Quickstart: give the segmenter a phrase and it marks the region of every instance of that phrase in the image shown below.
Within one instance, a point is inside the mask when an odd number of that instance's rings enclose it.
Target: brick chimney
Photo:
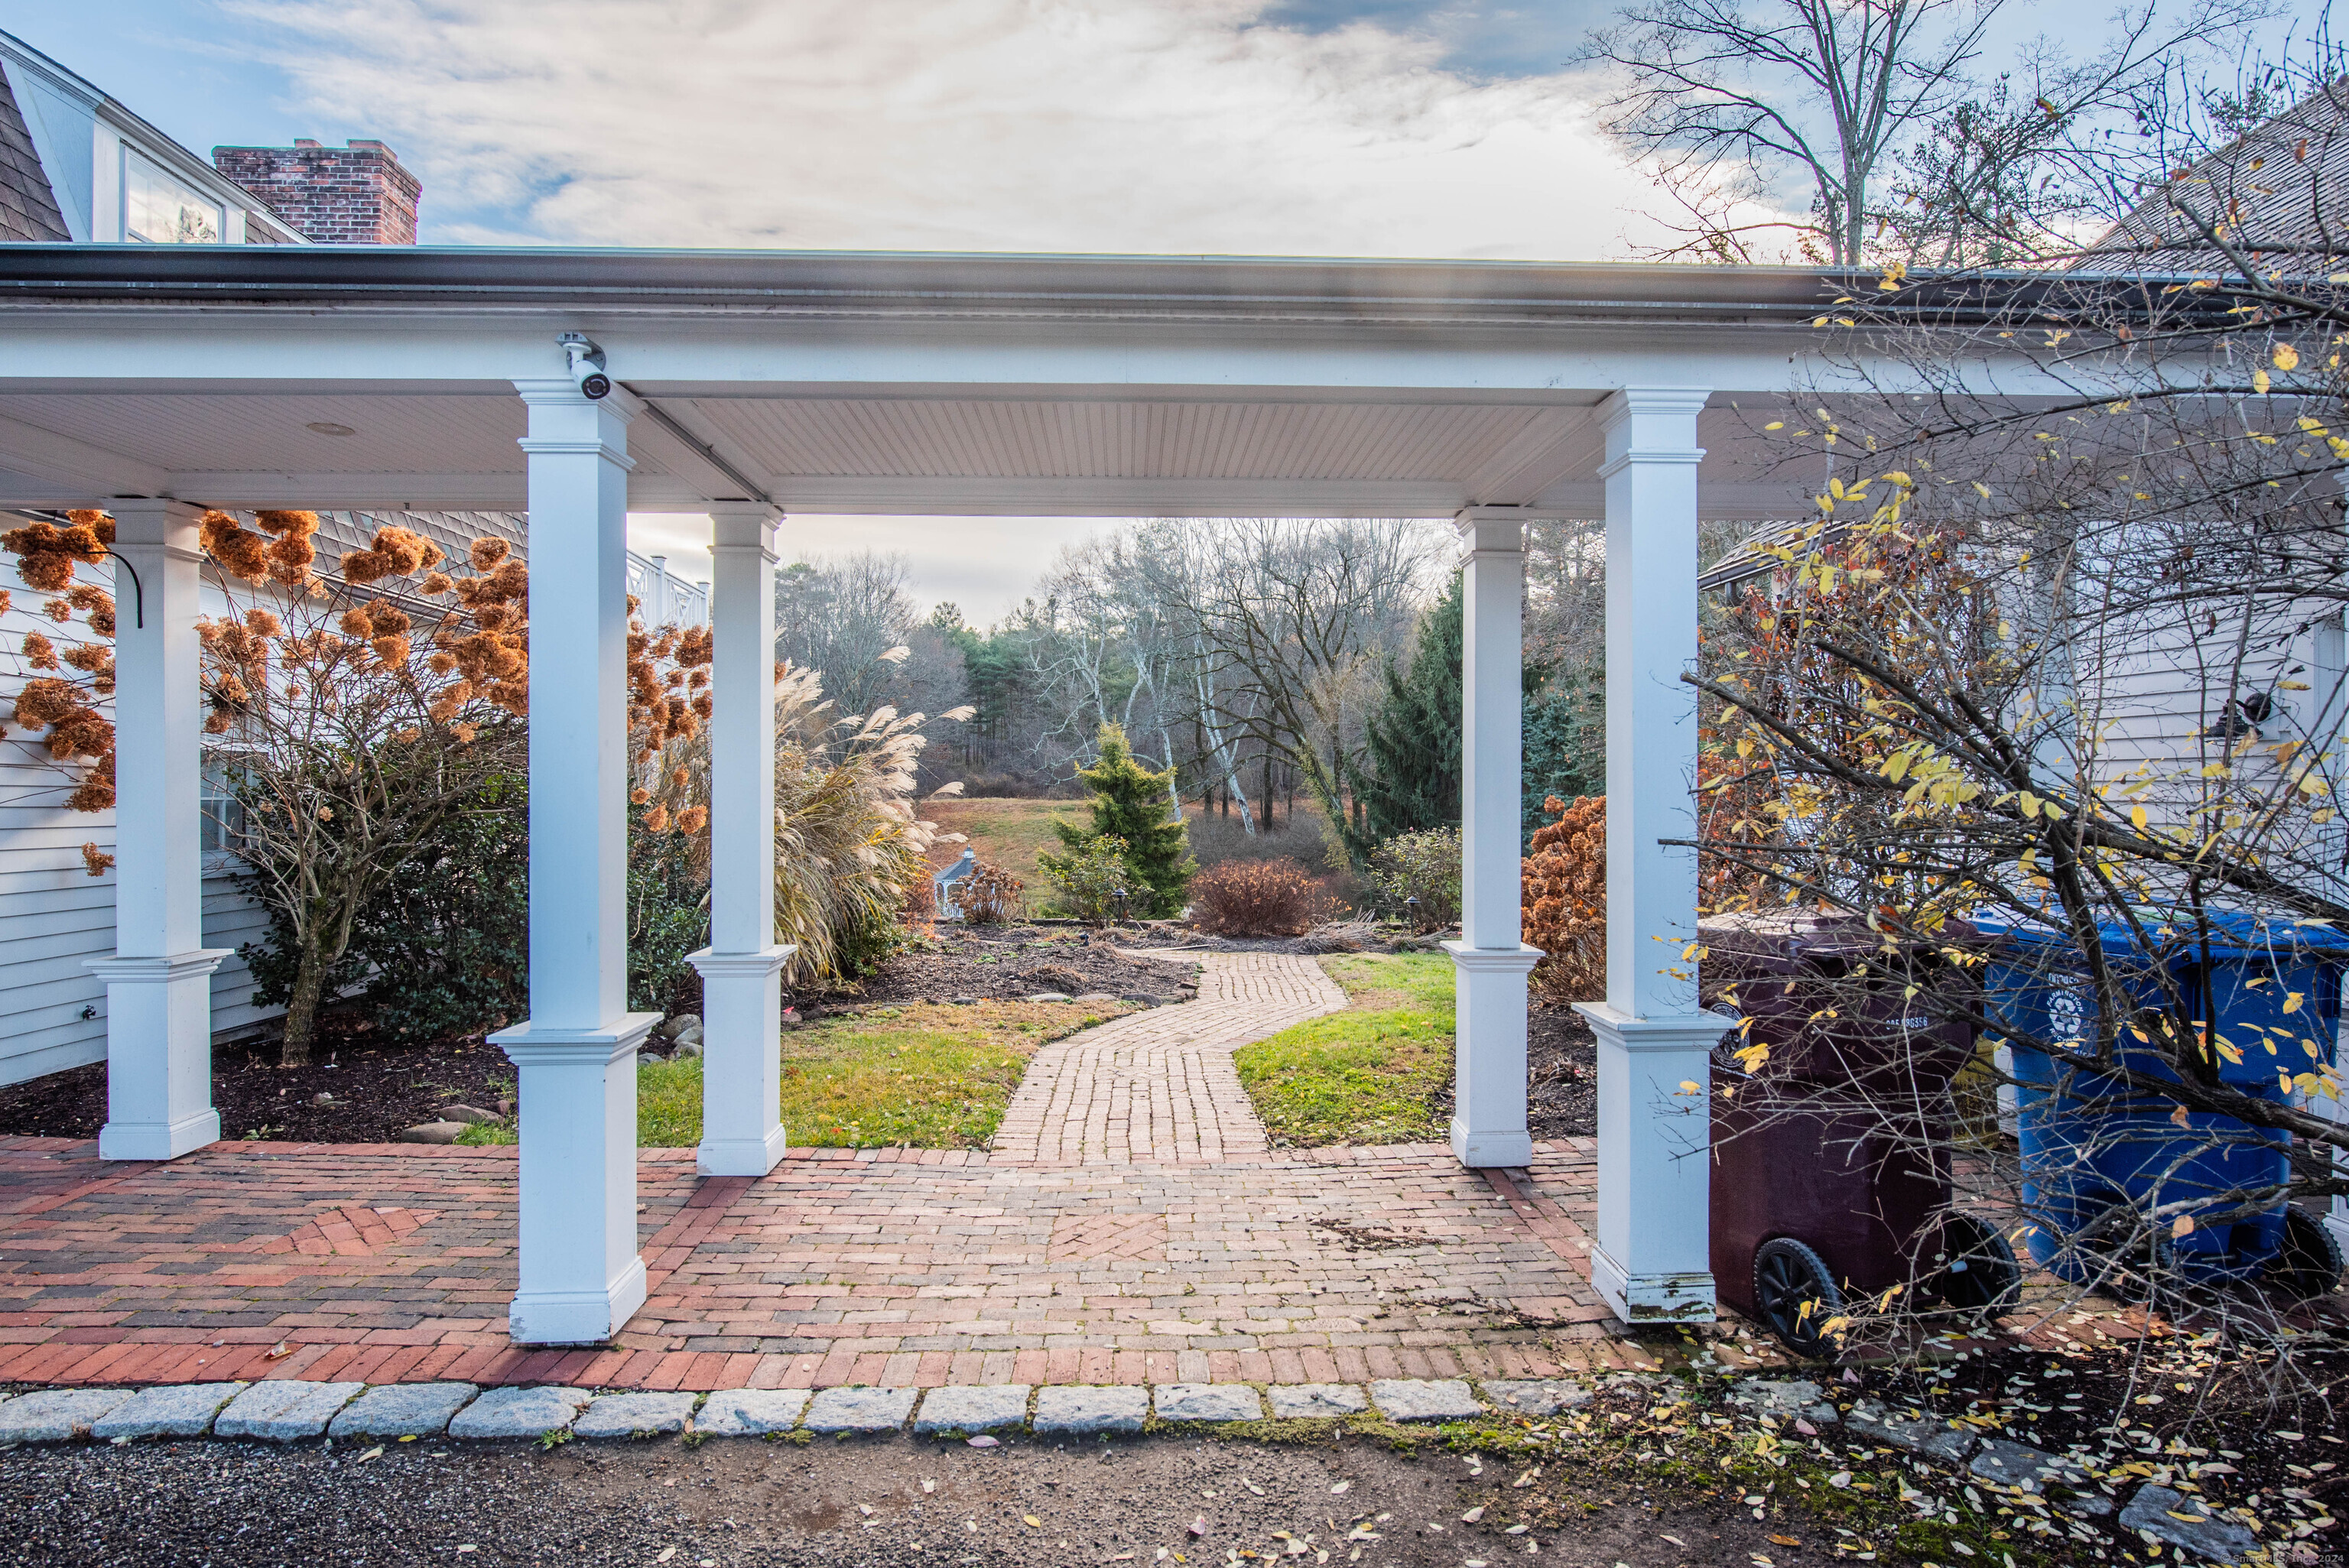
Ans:
[[[216,170],[256,196],[271,211],[313,242],[338,244],[415,244],[420,182],[400,164],[394,151],[380,141],[353,139],[342,150],[298,138],[291,148],[216,147],[212,151]]]

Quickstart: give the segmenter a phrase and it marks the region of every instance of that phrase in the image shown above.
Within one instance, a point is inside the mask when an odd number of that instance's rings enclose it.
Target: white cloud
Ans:
[[[235,9],[277,34],[300,110],[384,137],[423,175],[427,238],[478,242],[1592,258],[1622,253],[1626,230],[1643,239],[1645,182],[1603,144],[1565,77],[1475,82],[1440,67],[1441,45],[1363,24],[1316,35],[1254,23],[1266,0],[381,0],[368,5],[240,0]]]

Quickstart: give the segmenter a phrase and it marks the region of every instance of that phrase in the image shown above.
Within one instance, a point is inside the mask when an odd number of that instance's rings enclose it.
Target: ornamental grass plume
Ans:
[[[916,812],[916,772],[927,716],[882,707],[864,717],[838,718],[815,671],[783,664],[776,669],[776,940],[798,947],[784,974],[793,983],[849,980],[878,933],[891,933],[914,885],[930,876],[926,854],[938,830]],[[709,633],[665,627],[631,637],[631,741],[636,758],[634,799],[648,805],[640,821],[651,832],[677,831],[696,840],[706,869],[709,766],[707,688],[679,714],[680,697],[665,684],[681,659],[709,660]],[[937,717],[957,723],[970,717],[967,707]]]

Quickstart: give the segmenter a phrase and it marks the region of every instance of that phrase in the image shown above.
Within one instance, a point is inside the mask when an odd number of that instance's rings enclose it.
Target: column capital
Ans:
[[[1526,508],[1470,505],[1454,514],[1454,525],[1462,547],[1461,560],[1502,553],[1521,555],[1524,550],[1525,526],[1531,517]]]
[[[1696,418],[1709,400],[1710,389],[1689,387],[1623,387],[1611,394],[1599,407],[1599,421],[1605,435],[1606,456],[1598,475],[1604,481],[1630,464],[1697,464],[1705,451],[1695,444]]]
[[[709,511],[713,526],[713,551],[750,550],[763,553],[770,561],[775,560],[774,535],[784,511],[781,506],[768,501],[727,500],[710,502]]]
[[[114,497],[96,506],[115,519],[117,545],[127,548],[157,548],[182,559],[200,562],[204,558],[197,538],[198,524],[206,509],[201,505],[168,497]]]

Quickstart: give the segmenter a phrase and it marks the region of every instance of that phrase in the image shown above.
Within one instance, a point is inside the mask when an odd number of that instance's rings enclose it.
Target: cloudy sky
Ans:
[[[425,242],[1392,255],[1581,259],[1624,256],[1663,232],[1647,214],[1651,185],[1600,139],[1590,121],[1591,84],[1570,58],[1609,0],[0,0],[0,22],[191,147],[367,137],[388,140],[422,178]],[[1038,519],[976,551],[968,523],[803,520],[786,537],[835,542],[849,532],[916,556],[926,597],[956,597],[977,620],[1001,614],[1061,543],[1095,525]],[[643,545],[668,550],[688,578],[707,572],[702,525],[646,521]],[[2022,3],[2008,7],[2014,26],[2095,26],[2102,11]]]

